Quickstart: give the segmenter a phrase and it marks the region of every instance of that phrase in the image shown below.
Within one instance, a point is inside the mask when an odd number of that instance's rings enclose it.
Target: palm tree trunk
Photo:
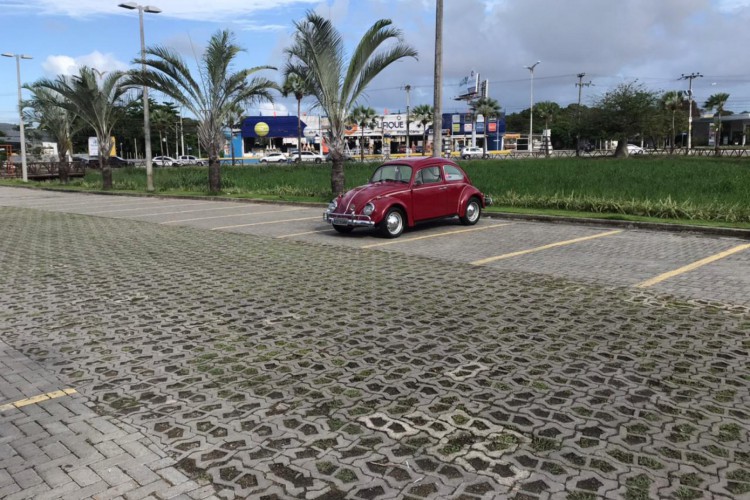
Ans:
[[[343,157],[336,155],[331,155],[333,163],[332,162],[331,185],[333,196],[338,196],[339,194],[343,194],[344,190],[345,177],[344,176],[344,164]]]
[[[674,154],[675,130],[675,111],[673,111],[672,118],[671,138],[670,139],[670,154]]]
[[[360,152],[360,156],[361,162],[364,162],[364,125],[362,125],[361,128]]]
[[[103,160],[102,171],[102,184],[103,190],[111,190],[113,186],[112,171],[108,159]]]
[[[721,114],[719,114],[718,126],[717,127],[715,133],[715,155],[719,157],[720,151],[721,128],[722,123],[721,118]]]
[[[221,178],[220,161],[217,157],[213,157],[209,159],[209,189],[212,194],[218,194],[221,190]]]

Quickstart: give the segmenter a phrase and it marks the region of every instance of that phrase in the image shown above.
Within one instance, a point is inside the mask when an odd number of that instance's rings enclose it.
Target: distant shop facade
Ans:
[[[328,147],[324,138],[329,126],[327,116],[305,115],[301,118],[302,142],[298,143],[297,116],[253,116],[244,118],[240,129],[232,134],[225,155],[231,155],[230,147],[234,148],[234,154],[238,157],[260,154],[273,150],[286,152],[299,147],[327,154]],[[393,153],[403,152],[408,146],[413,151],[432,151],[432,125],[428,124],[427,131],[421,122],[411,121],[407,130],[407,116],[404,112],[375,117],[373,126],[361,128],[354,124],[345,130],[346,145],[351,152],[363,148],[367,154],[383,151]],[[470,113],[443,113],[443,147],[455,150],[474,143],[481,147],[486,136],[488,150],[502,149],[505,130],[504,116],[486,121],[479,115],[475,121]]]

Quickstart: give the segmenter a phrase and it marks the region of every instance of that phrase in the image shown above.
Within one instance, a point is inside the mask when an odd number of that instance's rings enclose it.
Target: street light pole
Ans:
[[[542,61],[537,61],[532,65],[524,67],[530,71],[530,125],[528,143],[528,150],[530,153],[533,149],[533,101],[533,90],[534,72],[534,68]]]
[[[576,74],[579,80],[576,84],[578,87],[578,99],[576,121],[576,156],[580,156],[580,119],[581,111],[582,87],[593,85],[590,81],[586,83],[583,83],[583,77],[587,74],[582,72],[583,73]]]
[[[698,78],[704,75],[695,72],[688,75],[682,74],[680,79],[689,81],[689,87],[688,94],[689,102],[688,123],[688,127],[687,146],[686,155],[690,152],[692,145],[691,138],[692,140],[692,83],[693,79]]]
[[[410,157],[410,137],[409,133],[410,129],[410,94],[411,86],[407,84],[404,88],[405,88],[406,92],[406,150],[406,157]]]
[[[145,150],[145,157],[147,180],[147,191],[154,192],[151,140],[149,117],[148,86],[144,84],[143,89],[144,132]],[[131,10],[137,9],[139,13],[140,41],[141,47],[142,72],[145,74],[146,69],[145,60],[145,42],[143,16],[144,11],[148,13],[161,13],[160,9],[153,6],[143,6],[133,2],[128,2],[117,5],[120,7]]]
[[[17,84],[18,100],[20,124],[19,127],[19,136],[21,151],[22,173],[22,178],[23,182],[28,182],[28,175],[26,154],[25,131],[23,115],[22,89],[20,73],[20,59],[32,59],[32,57],[28,55],[6,53],[2,53],[2,56],[7,57],[13,57],[16,59],[17,79]]]

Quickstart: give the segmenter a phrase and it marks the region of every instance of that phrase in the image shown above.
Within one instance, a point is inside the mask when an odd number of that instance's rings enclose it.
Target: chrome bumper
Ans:
[[[341,214],[325,212],[323,216],[323,220],[331,224],[342,226],[363,227],[367,227],[371,228],[375,226],[375,224],[368,216],[351,214]]]
[[[491,197],[489,196],[485,196],[485,206],[491,206],[493,203],[493,201]]]

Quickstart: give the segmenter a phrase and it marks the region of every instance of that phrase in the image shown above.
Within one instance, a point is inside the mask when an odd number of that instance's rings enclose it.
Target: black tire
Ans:
[[[479,220],[481,216],[481,203],[479,199],[475,197],[473,197],[468,200],[466,207],[464,216],[460,216],[460,220],[463,225],[475,225]]]
[[[406,222],[404,213],[400,208],[394,207],[388,210],[385,216],[379,225],[379,230],[381,235],[387,238],[397,238],[402,234],[405,228]]]
[[[354,229],[355,228],[351,226],[333,225],[334,230],[341,234],[346,234],[351,233]]]
[[[322,162],[322,160],[318,158],[316,160],[315,158],[315,163],[318,164]]]
[[[262,159],[261,161],[260,159],[260,163],[267,163],[268,161],[269,160]]]
[[[469,160],[470,158],[470,156],[468,155],[466,155],[462,157],[465,160]]]

